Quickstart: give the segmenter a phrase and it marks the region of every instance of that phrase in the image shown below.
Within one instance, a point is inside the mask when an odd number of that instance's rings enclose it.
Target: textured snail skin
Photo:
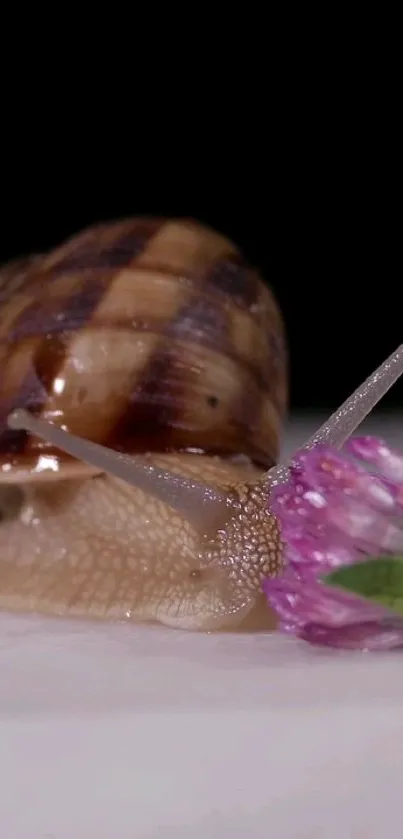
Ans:
[[[280,537],[275,521],[268,511],[267,492],[257,493],[253,486],[266,467],[275,463],[286,394],[284,343],[281,319],[272,296],[256,274],[243,263],[236,248],[223,237],[193,222],[165,222],[161,220],[131,220],[86,231],[45,257],[18,262],[0,275],[0,451],[1,483],[21,486],[24,498],[19,515],[0,522],[0,609],[109,619],[150,620],[181,628],[204,630],[236,627],[246,619],[253,625],[268,625],[267,609],[260,613],[262,578],[281,569]],[[198,501],[189,520],[151,495],[69,459],[31,436],[8,431],[5,418],[15,407],[23,407],[78,434],[127,453],[146,452],[152,464],[225,492],[234,504],[222,525],[203,534],[194,525]]]
[[[220,529],[201,539],[200,534],[168,505],[112,477],[103,475],[90,479],[28,484],[25,489],[25,502],[18,519],[3,522],[0,528],[0,607],[7,610],[135,621],[156,620],[173,627],[197,630],[212,630],[237,626],[259,604],[262,578],[281,569],[280,539],[275,519],[269,514],[264,496],[256,496],[249,487],[260,473],[250,467],[235,466],[213,457],[180,454],[152,456],[152,461],[159,467],[202,480],[234,495],[234,512]],[[261,614],[262,626],[268,626],[267,607]]]

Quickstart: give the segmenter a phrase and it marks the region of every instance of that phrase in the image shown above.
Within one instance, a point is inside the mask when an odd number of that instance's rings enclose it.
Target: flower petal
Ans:
[[[307,624],[302,631],[297,634],[300,638],[312,644],[333,647],[341,649],[354,649],[364,651],[381,651],[403,647],[403,623],[399,622],[387,621],[383,623],[369,622],[351,625],[340,628],[329,627],[316,624]]]
[[[359,556],[357,551],[335,535],[330,543],[320,538],[320,534],[314,535],[297,532],[286,535],[287,547],[287,557],[296,572],[306,577],[325,573],[335,569],[358,561]]]
[[[390,448],[383,440],[370,436],[363,436],[350,439],[346,445],[346,449],[358,458],[363,460],[368,464],[376,466],[379,471],[386,477],[403,485],[403,455],[399,452]]]
[[[312,643],[359,649],[389,649],[403,645],[403,622],[382,605],[373,603],[361,596],[332,588],[323,582],[323,577],[332,570],[353,564],[381,554],[398,554],[403,552],[403,455],[389,449],[383,441],[368,437],[351,439],[341,452],[322,445],[303,450],[296,455],[291,465],[289,479],[286,484],[279,484],[272,493],[270,510],[278,519],[285,548],[285,571],[280,577],[266,581],[263,587],[271,607],[278,613],[280,631],[291,633]]]
[[[348,624],[381,620],[390,613],[386,608],[369,602],[354,595],[334,590],[325,586],[321,582],[292,580],[281,578],[275,578],[265,581],[263,587],[271,606],[283,622],[293,622],[300,626],[310,623],[323,624],[329,627],[342,627]]]

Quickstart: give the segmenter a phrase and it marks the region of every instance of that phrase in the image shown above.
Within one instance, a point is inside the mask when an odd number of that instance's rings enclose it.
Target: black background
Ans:
[[[96,221],[143,214],[196,217],[235,239],[273,288],[284,314],[289,343],[291,408],[298,410],[333,410],[402,340],[400,232],[400,188],[396,181],[393,125],[386,121],[381,145],[371,128],[373,118],[367,113],[365,120],[352,123],[346,115],[339,127],[316,117],[310,124],[308,134],[296,125],[275,132],[255,126],[252,146],[235,137],[229,114],[230,131],[221,139],[218,130],[202,137],[183,128],[173,137],[156,135],[154,128],[140,138],[126,131],[125,142],[100,142],[96,131],[61,140],[63,125],[55,125],[44,140],[19,138],[3,159],[1,260],[53,247],[66,237]],[[403,386],[398,384],[383,402],[383,409],[402,406]]]

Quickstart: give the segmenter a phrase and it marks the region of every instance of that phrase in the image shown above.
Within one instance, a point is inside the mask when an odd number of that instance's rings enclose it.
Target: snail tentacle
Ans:
[[[339,449],[354,432],[403,373],[403,343],[356,389],[326,421],[304,445],[303,448],[310,448],[315,445],[325,443]],[[269,481],[271,485],[276,485],[288,479],[288,464],[280,464],[267,472],[264,480]]]
[[[34,417],[27,411],[20,409],[13,412],[8,419],[8,426],[15,430],[25,430],[56,446],[71,456],[87,463],[103,473],[111,475],[169,505],[187,520],[197,530],[205,531],[222,516],[227,517],[230,499],[216,489],[200,482],[159,468],[147,461],[146,456],[128,456],[72,434],[46,421]]]

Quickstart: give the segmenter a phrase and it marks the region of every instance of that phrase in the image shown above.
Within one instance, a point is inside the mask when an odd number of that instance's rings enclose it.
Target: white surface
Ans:
[[[381,839],[388,831],[397,836],[401,815],[403,764],[403,655],[342,654],[312,649],[292,640],[270,635],[194,635],[162,629],[80,623],[0,615],[0,827],[4,839],[242,839]],[[391,426],[381,431],[396,442],[400,430]],[[313,429],[309,424],[298,430],[299,442]]]

